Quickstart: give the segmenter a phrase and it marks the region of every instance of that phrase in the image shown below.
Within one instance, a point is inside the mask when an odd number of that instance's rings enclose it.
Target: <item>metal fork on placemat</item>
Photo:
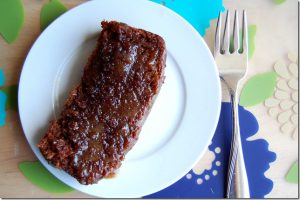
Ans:
[[[232,138],[230,155],[228,169],[227,179],[226,198],[250,198],[248,180],[245,165],[240,134],[238,111],[239,94],[237,90],[240,81],[246,74],[248,62],[248,44],[246,11],[243,11],[242,36],[240,44],[239,31],[238,13],[236,10],[234,16],[233,37],[231,41],[230,26],[230,14],[227,10],[223,34],[221,34],[221,25],[222,17],[220,12],[218,20],[215,36],[214,56],[218,67],[221,80],[225,83],[229,91],[232,104],[232,120],[233,124],[232,131]],[[230,44],[232,40],[233,42],[232,47]]]

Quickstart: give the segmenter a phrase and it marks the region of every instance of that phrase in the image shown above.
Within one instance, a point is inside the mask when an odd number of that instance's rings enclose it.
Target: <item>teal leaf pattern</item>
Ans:
[[[199,33],[203,36],[205,35],[205,31],[210,25],[210,21],[213,19],[217,18],[220,11],[224,11],[224,8],[222,0],[213,0],[215,1],[207,0],[190,1],[188,0],[151,0],[151,1],[162,4],[162,5],[167,7],[171,9],[179,14],[184,18],[192,25],[197,29]]]

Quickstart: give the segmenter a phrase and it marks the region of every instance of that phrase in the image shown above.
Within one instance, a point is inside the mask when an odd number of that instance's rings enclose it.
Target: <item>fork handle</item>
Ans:
[[[245,165],[243,153],[241,140],[239,123],[238,106],[238,96],[235,91],[231,90],[230,93],[232,105],[232,138],[228,169],[227,180],[226,198],[250,198],[249,186],[248,181]]]

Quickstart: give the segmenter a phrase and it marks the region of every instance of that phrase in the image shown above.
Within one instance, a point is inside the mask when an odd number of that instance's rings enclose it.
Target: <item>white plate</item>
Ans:
[[[19,90],[19,112],[24,132],[31,147],[38,158],[49,171],[63,182],[76,189],[94,196],[105,197],[141,197],[158,191],[174,183],[187,173],[201,157],[210,142],[216,127],[220,110],[220,84],[216,66],[209,50],[202,38],[192,26],[177,14],[161,5],[144,0],[97,0],[87,2],[69,11],[60,17],[41,34],[31,49],[24,64],[21,76]],[[141,132],[139,141],[129,153],[115,178],[102,180],[97,184],[86,186],[80,184],[68,174],[49,165],[39,151],[36,145],[47,129],[49,120],[59,113],[62,104],[71,88],[79,82],[83,67],[87,61],[88,56],[94,47],[100,30],[100,21],[105,19],[122,21],[132,26],[141,28],[158,34],[165,39],[168,51],[165,82],[150,114]]]

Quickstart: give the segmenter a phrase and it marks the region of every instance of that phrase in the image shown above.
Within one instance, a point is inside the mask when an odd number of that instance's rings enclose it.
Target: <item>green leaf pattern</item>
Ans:
[[[272,96],[276,85],[277,74],[274,72],[269,72],[267,73],[259,74],[251,78],[251,79],[247,81],[243,88],[241,92],[240,101],[240,105],[243,106],[247,107],[256,105],[263,102],[263,101]]]
[[[294,163],[293,164],[289,170],[285,178],[287,182],[293,183],[297,184],[298,182],[298,161],[297,161]]]
[[[29,162],[25,162],[19,163],[19,168],[25,177],[31,182],[35,185],[44,190],[50,193],[61,193],[70,192],[74,190],[74,189],[68,186],[59,180],[50,173],[39,161]]]
[[[23,5],[21,0],[0,0],[0,33],[7,42],[10,43],[14,42],[17,38],[24,22],[24,14]]]
[[[43,30],[53,21],[62,14],[67,11],[67,8],[58,0],[51,0],[51,1],[43,6],[40,15],[40,20],[41,30]]]

